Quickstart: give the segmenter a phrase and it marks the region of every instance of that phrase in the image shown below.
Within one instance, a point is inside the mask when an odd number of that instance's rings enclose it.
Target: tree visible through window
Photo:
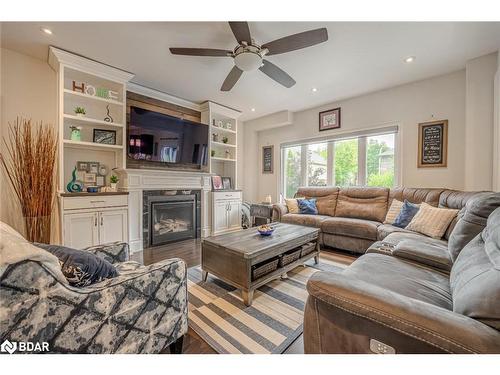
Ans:
[[[340,186],[351,186],[357,184],[358,176],[358,139],[350,139],[335,142],[334,150],[334,157],[335,185]]]
[[[298,188],[301,184],[301,146],[295,146],[284,149],[284,153],[285,157],[284,167],[285,181],[284,179],[285,193],[285,197],[293,197]]]
[[[307,176],[308,186],[327,186],[327,143],[321,143],[319,144],[312,144],[307,146],[307,160],[308,174]]]
[[[382,135],[367,137],[366,167],[367,173],[367,186],[394,187],[394,134],[385,134],[387,135]]]

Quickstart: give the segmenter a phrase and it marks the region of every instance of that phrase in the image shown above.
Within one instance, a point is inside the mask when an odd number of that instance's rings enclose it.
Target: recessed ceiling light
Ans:
[[[254,112],[255,112],[255,108],[251,108],[251,111]]]
[[[40,30],[44,33],[48,35],[52,35],[54,33],[48,28],[42,27]]]
[[[404,59],[406,60],[403,60],[407,63],[410,63],[414,61],[416,59],[415,56],[410,56]]]
[[[314,88],[311,89],[312,92],[317,92],[318,90],[318,89],[314,87]]]

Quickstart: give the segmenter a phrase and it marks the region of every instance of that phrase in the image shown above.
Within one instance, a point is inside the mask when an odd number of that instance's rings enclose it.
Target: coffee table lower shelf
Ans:
[[[252,304],[254,291],[263,285],[264,285],[277,278],[286,277],[287,273],[295,268],[304,264],[309,259],[314,258],[315,264],[319,264],[319,246],[316,245],[315,250],[310,253],[303,256],[295,261],[277,269],[255,280],[251,281],[251,277],[250,273],[246,273],[247,278],[244,283],[230,279],[227,273],[211,267],[207,264],[202,262],[202,280],[206,282],[209,273],[219,278],[225,282],[241,290],[243,300],[246,306],[251,306]],[[238,269],[236,264],[231,275],[237,275],[237,271],[233,272]],[[248,269],[250,267],[244,266]]]

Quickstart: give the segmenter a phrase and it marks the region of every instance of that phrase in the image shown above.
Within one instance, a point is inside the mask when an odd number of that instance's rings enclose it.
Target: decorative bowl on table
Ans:
[[[258,227],[257,226],[257,230],[261,236],[270,236],[274,231],[274,227],[273,227],[270,225],[265,224]]]

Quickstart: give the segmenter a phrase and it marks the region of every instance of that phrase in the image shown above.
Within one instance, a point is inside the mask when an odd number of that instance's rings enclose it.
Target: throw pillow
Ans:
[[[393,224],[396,218],[399,214],[401,210],[403,204],[404,203],[398,200],[394,199],[393,199],[390,207],[386,215],[386,217],[383,223],[386,224]]]
[[[441,239],[443,236],[447,228],[458,213],[460,211],[455,209],[439,208],[431,206],[424,202],[421,205],[419,210],[408,225],[406,229],[421,233],[430,237],[437,239]]]
[[[306,214],[317,215],[318,211],[316,205],[316,199],[312,198],[314,199],[297,199],[298,204],[300,212],[300,214]]]
[[[413,218],[417,213],[419,210],[419,205],[411,203],[408,201],[406,199],[402,205],[400,212],[394,221],[393,225],[402,228],[406,228]]]
[[[118,276],[118,272],[112,264],[88,251],[69,248],[63,246],[34,243],[34,245],[51,253],[57,257],[61,266],[62,272],[68,281],[70,285],[78,287],[84,287],[100,281]]]
[[[297,199],[285,199],[285,202],[289,213],[297,214],[300,212],[298,204]]]

